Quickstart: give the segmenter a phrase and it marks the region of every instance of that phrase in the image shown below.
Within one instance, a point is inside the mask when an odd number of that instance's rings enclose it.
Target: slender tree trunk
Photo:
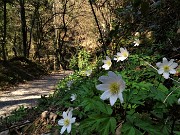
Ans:
[[[61,44],[60,42],[57,44],[59,44],[59,48],[60,60],[61,66],[64,68],[62,69],[66,69],[66,67],[64,59],[63,49],[62,49],[64,45],[64,40],[67,35],[67,26],[65,21],[65,17],[67,8],[67,4],[68,0],[66,0],[63,6],[63,18],[62,16],[63,22],[63,27],[64,33],[61,40]],[[59,37],[59,41],[60,41],[60,35]]]
[[[57,69],[56,66],[59,68],[60,66],[59,51],[59,45],[58,47],[59,41],[59,35],[60,37],[59,32],[60,34],[59,28],[60,16],[55,16],[57,15],[53,16],[54,21],[53,24],[54,22],[55,36],[55,42],[54,46],[55,50],[54,54],[56,58],[55,61],[56,59],[55,66],[55,71]],[[53,7],[53,14],[55,14],[59,13],[60,9],[60,1],[58,0],[54,0]]]
[[[29,55],[31,47],[32,34],[35,22],[35,20],[37,16],[36,14],[38,13],[39,7],[40,6],[39,3],[39,1],[35,7],[35,10],[33,15],[32,18],[31,24],[30,33],[29,42],[27,48],[27,57],[29,57]]]
[[[12,49],[14,53],[14,56],[17,57],[17,53],[16,40],[17,36],[16,38],[16,31],[15,33],[13,43],[13,48]]]
[[[100,36],[102,44],[102,48],[104,56],[105,55],[107,55],[106,48],[106,46],[104,42],[102,33],[99,25],[98,20],[93,7],[92,0],[89,0],[89,1],[91,8],[93,14],[96,22],[96,26],[97,25]]]
[[[6,8],[6,0],[4,0],[4,30],[3,39],[2,48],[3,56],[3,60],[6,61],[7,60],[5,47],[6,45],[6,27],[7,23],[6,12],[7,11]]]
[[[24,0],[19,0],[20,4],[21,12],[20,11],[21,17],[21,23],[22,27],[21,25],[22,31],[23,45],[23,53],[24,57],[27,57],[27,33],[26,24],[25,11],[24,4]]]

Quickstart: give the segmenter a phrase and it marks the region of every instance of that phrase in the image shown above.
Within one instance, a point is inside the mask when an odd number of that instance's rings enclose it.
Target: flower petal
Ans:
[[[168,61],[164,56],[163,60],[163,64],[168,65]]]
[[[122,80],[120,82],[120,92],[123,92],[126,86],[125,82]]]
[[[68,118],[71,119],[72,117],[72,111],[70,110],[68,114]]]
[[[120,62],[121,61],[124,61],[127,57],[119,57]]]
[[[71,129],[71,125],[70,123],[67,127],[67,132],[70,133]]]
[[[58,121],[58,125],[59,125],[63,126],[64,124],[64,119],[62,119]]]
[[[120,48],[121,53],[125,51],[125,49],[124,48]]]
[[[76,118],[77,117],[72,117],[74,118],[71,118],[70,122],[73,123],[75,122]]]
[[[164,72],[163,75],[164,78],[167,79],[169,78],[169,73],[168,72]]]
[[[109,77],[116,78],[117,76],[114,72],[110,71],[109,70],[108,75]]]
[[[161,62],[157,62],[159,63],[156,63],[156,66],[160,68],[162,63]]]
[[[59,133],[63,134],[66,129],[66,127],[64,125],[61,129],[61,132]]]
[[[100,98],[103,100],[105,100],[109,98],[110,98],[111,94],[109,91],[105,91],[101,96]]]
[[[164,71],[163,67],[162,69],[161,67],[158,71],[157,69],[158,73],[158,74],[162,74]]]
[[[175,74],[176,72],[176,70],[174,69],[170,69],[170,71],[168,71],[172,74]]]
[[[116,56],[115,56],[114,60],[118,60]]]
[[[101,76],[101,78],[100,76],[98,80],[102,82],[103,83],[110,83],[114,81],[116,81],[116,79],[111,77],[105,76]]]
[[[120,102],[123,103],[124,101],[122,92],[120,92],[118,96],[119,96]]]
[[[118,98],[117,95],[112,95],[110,98],[110,102],[111,106],[113,106],[117,99]]]
[[[172,63],[173,65],[174,60],[175,59],[171,59],[168,63],[169,67]]]
[[[109,90],[109,84],[100,84],[96,86],[96,89],[100,90],[105,91]]]
[[[63,118],[66,118],[67,116],[67,112],[63,112]]]
[[[120,52],[117,52],[117,56],[122,56]]]
[[[169,66],[172,68],[175,68],[179,65],[177,63],[173,63]]]
[[[105,64],[101,67],[105,69],[105,70],[109,70],[110,66],[109,66],[106,64]]]

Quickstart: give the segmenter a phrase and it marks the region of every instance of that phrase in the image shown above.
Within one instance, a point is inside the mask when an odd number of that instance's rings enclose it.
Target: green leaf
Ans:
[[[165,98],[166,97],[164,92],[160,90],[158,90],[154,87],[151,87],[151,92],[149,96],[149,97],[153,97],[152,98],[160,101],[163,102]]]
[[[103,122],[102,127],[101,134],[104,135],[109,135],[110,133],[114,134],[115,133],[116,125],[116,119],[114,117],[110,117],[106,119],[107,120]]]
[[[174,131],[174,134],[176,135],[180,135],[180,131]]]
[[[148,90],[150,89],[151,86],[152,88],[153,84],[152,83],[142,82],[141,82],[137,84],[141,89]]]
[[[90,115],[89,118],[88,118],[82,122],[81,123],[81,127],[80,125],[81,130],[88,130],[90,135],[91,132],[100,132],[100,134],[107,135],[111,134],[110,133],[114,134],[115,133],[116,125],[117,123],[115,118],[113,117],[109,117],[108,115],[104,115],[94,114],[95,115]]]
[[[160,135],[161,135],[161,133],[157,131],[157,130],[154,126],[151,120],[149,119],[145,119],[143,120],[138,118],[138,119],[135,120],[135,125],[141,129],[142,129],[147,132],[151,134]]]
[[[165,135],[169,135],[170,134],[170,130],[168,126],[166,125],[164,125],[161,129],[161,133],[163,133]]]
[[[95,107],[96,105],[95,109],[97,109],[102,112],[106,114],[107,114],[111,115],[113,111],[110,106],[100,101],[94,101]]]
[[[84,112],[86,112],[92,110],[94,109],[92,108],[95,108],[94,104],[92,100],[92,99],[87,98],[85,99],[84,100],[81,104],[81,106],[85,107],[84,108]]]
[[[135,130],[132,126],[129,131],[128,130],[127,135],[135,135]]]
[[[160,83],[157,89],[163,91],[170,91],[165,87],[167,86],[165,86],[161,83]]]
[[[102,101],[98,98],[100,97],[95,97],[91,99],[89,98],[83,99],[85,100],[81,103],[81,107],[82,105],[84,107],[84,111],[87,112],[87,111],[96,110],[97,112],[97,110],[101,112],[106,114],[111,115],[113,111],[111,108],[112,107],[106,104]]]
[[[124,135],[141,135],[141,132],[135,128],[134,127],[132,124],[133,123],[125,122],[122,126],[121,131]],[[139,134],[137,134],[137,133],[138,133]]]

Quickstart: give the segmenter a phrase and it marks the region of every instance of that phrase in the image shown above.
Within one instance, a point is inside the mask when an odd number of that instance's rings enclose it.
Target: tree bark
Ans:
[[[19,0],[20,6],[21,21],[22,36],[23,40],[23,54],[26,59],[27,56],[27,33],[26,24],[25,11],[24,2],[25,4],[24,0]]]
[[[37,5],[35,5],[35,9],[34,13],[32,17],[31,26],[29,36],[30,34],[29,38],[29,42],[27,48],[27,57],[29,57],[29,55],[31,47],[31,43],[33,30],[35,22],[35,20],[37,16],[37,15],[40,5],[39,6],[39,2],[38,0]]]
[[[66,69],[65,61],[64,60],[64,56],[63,49],[62,49],[64,45],[64,40],[67,35],[67,26],[65,21],[65,17],[67,8],[67,4],[68,0],[66,0],[63,6],[63,18],[62,16],[63,22],[63,29],[64,33],[61,40],[61,43],[59,42],[58,43],[59,48],[60,60],[61,65],[64,70]],[[60,37],[59,35],[59,40],[57,40],[60,41]]]
[[[4,28],[3,41],[2,46],[3,60],[6,61],[7,61],[6,50],[5,51],[6,46],[5,48],[6,44],[6,29],[7,31],[6,27],[7,23],[7,19],[6,12],[7,12],[6,7],[6,0],[4,0],[4,4],[3,2],[4,6]]]

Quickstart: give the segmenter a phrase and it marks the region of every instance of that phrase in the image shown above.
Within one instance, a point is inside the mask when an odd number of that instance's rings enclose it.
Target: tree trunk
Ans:
[[[25,11],[24,4],[24,0],[19,0],[20,4],[20,6],[21,12],[20,10],[21,18],[21,27],[22,31],[23,45],[23,54],[26,59],[27,55],[27,33],[26,24]]]
[[[60,66],[59,51],[59,45],[58,47],[59,39],[60,34],[59,36],[60,31],[59,30],[60,16],[58,15],[59,16],[55,16],[57,15],[53,16],[54,21],[53,21],[55,32],[55,42],[54,46],[55,50],[54,54],[56,58],[56,61],[55,66],[58,66],[56,67],[55,68],[56,71],[57,67],[59,68]],[[58,0],[54,0],[53,5],[53,14],[55,14],[59,13],[61,8],[60,7],[60,1]]]
[[[37,18],[37,14],[40,6],[38,1],[36,6],[35,4],[35,9],[34,13],[32,17],[31,26],[29,36],[30,34],[29,38],[29,42],[27,48],[27,57],[29,57],[29,55],[31,47],[31,43],[33,30],[36,18]],[[38,15],[38,17],[39,17],[39,16]]]
[[[3,41],[2,46],[3,60],[6,61],[7,60],[5,47],[6,45],[6,27],[7,23],[6,12],[6,0],[4,0],[4,28]]]
[[[68,0],[66,0],[63,5],[63,17],[62,15],[63,23],[63,29],[64,33],[62,37],[62,38],[61,40],[59,35],[59,41],[60,41],[62,42],[58,42],[59,50],[60,57],[60,61],[61,65],[64,70],[66,69],[66,66],[64,58],[63,48],[63,46],[65,51],[64,42],[64,40],[67,35],[67,26],[65,21],[65,17],[66,13]]]
[[[98,28],[98,29],[100,36],[102,45],[103,55],[106,56],[107,54],[106,50],[107,52],[106,46],[104,42],[103,37],[99,24],[96,14],[94,10],[92,0],[89,0],[89,1],[91,8],[95,21]]]

